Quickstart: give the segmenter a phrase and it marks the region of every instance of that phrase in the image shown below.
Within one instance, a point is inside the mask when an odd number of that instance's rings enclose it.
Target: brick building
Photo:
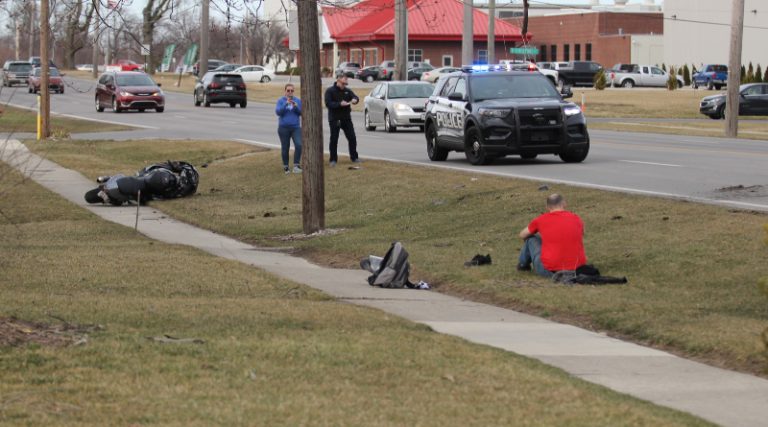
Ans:
[[[581,12],[543,16],[529,17],[529,29],[537,38],[531,43],[539,48],[538,61],[567,61],[580,60],[597,62],[608,68],[617,63],[659,63],[663,61],[663,31],[664,25],[662,13],[628,13],[585,10]]]
[[[321,66],[334,69],[339,62],[350,61],[359,63],[363,66],[377,65],[383,61],[394,59],[394,40],[395,20],[392,0],[365,0],[349,8],[337,7],[322,7],[323,40],[321,55]],[[426,61],[437,67],[448,65],[461,65],[461,51],[463,20],[463,3],[459,0],[408,0],[408,61]],[[495,53],[497,60],[510,58],[509,49],[522,43],[523,38],[517,25],[496,18],[495,27],[496,42]],[[473,13],[473,34],[474,62],[485,62],[487,54],[488,15],[474,8]]]

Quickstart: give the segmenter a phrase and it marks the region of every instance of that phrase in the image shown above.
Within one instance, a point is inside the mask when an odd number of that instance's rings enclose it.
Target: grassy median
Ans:
[[[768,303],[758,290],[757,281],[768,274],[764,268],[768,248],[763,241],[763,226],[768,220],[767,214],[676,201],[556,185],[542,192],[536,182],[370,161],[358,170],[348,169],[348,162],[326,171],[326,227],[343,230],[340,234],[304,240],[290,236],[301,232],[301,179],[296,175],[283,176],[277,150],[242,155],[242,148],[235,150],[233,156],[205,155],[203,142],[142,141],[138,142],[67,142],[49,147],[49,158],[94,177],[101,174],[136,170],[150,159],[180,158],[199,164],[220,158],[203,170],[199,192],[192,198],[154,204],[175,217],[261,246],[291,246],[297,252],[327,265],[356,268],[359,259],[369,254],[383,254],[393,240],[401,240],[410,253],[414,270],[411,278],[428,280],[440,290],[607,332],[719,365],[755,373],[765,373],[766,363],[759,335],[768,322]],[[586,224],[586,256],[606,275],[629,276],[628,286],[563,286],[514,270],[520,244],[516,233],[543,209],[544,197],[551,192],[563,193]],[[479,253],[492,255],[492,266],[466,268],[463,263]]]
[[[65,137],[72,133],[121,131],[133,129],[132,127],[115,124],[94,122],[94,121],[75,119],[56,115],[52,115],[50,126],[52,136]],[[0,105],[0,133],[6,133],[10,134],[19,133],[37,133],[37,117],[35,112],[28,110],[5,105]]]
[[[0,425],[468,425],[571,426],[709,425],[701,420],[571,378],[562,372],[514,354],[431,332],[427,327],[403,321],[379,311],[337,302],[312,289],[277,278],[237,262],[217,258],[194,249],[155,242],[124,227],[106,222],[21,177],[0,162],[0,234],[0,396]],[[220,173],[214,164],[203,172],[205,183]],[[230,157],[244,154],[238,146],[222,150]],[[206,150],[182,144],[177,148],[203,154]],[[223,153],[220,147],[206,151],[211,160]],[[135,149],[150,149],[152,145],[133,145]]]

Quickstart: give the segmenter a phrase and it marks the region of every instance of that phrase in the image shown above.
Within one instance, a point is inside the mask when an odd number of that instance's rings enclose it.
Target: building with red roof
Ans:
[[[321,66],[333,69],[341,62],[347,61],[356,62],[363,66],[377,65],[383,61],[393,59],[395,26],[394,0],[364,0],[352,6],[322,7],[321,24],[324,34],[321,55]],[[408,61],[426,61],[437,67],[448,65],[461,65],[461,50],[464,6],[462,0],[408,0]],[[523,44],[523,38],[519,26],[497,19],[495,23],[495,58],[500,59],[512,59],[508,49]],[[474,61],[485,62],[488,53],[487,38],[489,16],[481,10],[473,9]],[[533,37],[529,32],[527,39]]]

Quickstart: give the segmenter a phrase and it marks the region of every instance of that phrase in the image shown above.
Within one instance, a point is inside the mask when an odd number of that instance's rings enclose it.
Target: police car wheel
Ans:
[[[589,143],[583,148],[573,150],[569,150],[559,154],[560,159],[567,163],[579,163],[585,160],[588,154],[589,150]]]
[[[487,164],[491,161],[492,157],[488,155],[486,150],[482,143],[478,129],[475,127],[469,127],[466,132],[465,151],[465,155],[470,163],[474,165],[483,165]]]
[[[441,148],[437,146],[437,137],[435,128],[433,124],[430,124],[427,129],[425,134],[427,143],[427,152],[428,156],[431,161],[446,161],[448,154],[448,150]]]

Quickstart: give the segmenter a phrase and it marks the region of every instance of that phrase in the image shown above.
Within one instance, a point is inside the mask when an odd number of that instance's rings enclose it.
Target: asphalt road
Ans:
[[[542,156],[532,161],[524,161],[516,157],[502,159],[488,166],[471,166],[461,153],[451,153],[446,162],[430,162],[427,157],[423,134],[414,129],[390,134],[381,131],[367,132],[363,128],[361,112],[354,115],[358,141],[358,151],[363,159],[379,159],[487,174],[531,179],[538,183],[564,183],[593,188],[684,199],[745,209],[768,211],[768,141],[745,140],[591,130],[591,154],[582,164],[565,164],[553,155]],[[136,131],[71,135],[75,138],[119,140],[145,138],[234,140],[246,143],[279,147],[273,105],[251,102],[246,109],[232,108],[225,104],[215,105],[209,108],[194,107],[191,94],[166,93],[166,112],[161,114],[153,112],[97,113],[94,107],[93,82],[70,79],[66,95],[51,95],[53,112],[73,117],[137,126]],[[2,88],[0,103],[34,108],[36,100],[25,88]],[[339,153],[345,153],[346,141],[342,134]],[[326,148],[329,133],[326,126],[324,132]]]

